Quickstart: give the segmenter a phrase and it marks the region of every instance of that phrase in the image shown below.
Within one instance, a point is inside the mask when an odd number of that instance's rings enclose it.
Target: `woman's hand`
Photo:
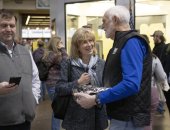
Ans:
[[[85,85],[90,83],[90,75],[87,73],[83,73],[78,80],[78,84],[81,85]]]
[[[62,42],[59,42],[57,46],[59,48],[57,49],[64,48],[64,46]]]

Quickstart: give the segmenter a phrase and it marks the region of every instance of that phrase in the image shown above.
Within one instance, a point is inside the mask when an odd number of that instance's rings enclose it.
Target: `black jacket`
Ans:
[[[165,55],[166,45],[165,43],[159,43],[159,44],[154,46],[153,51],[152,50],[153,54],[154,54],[159,58],[163,66],[164,66],[165,59]]]
[[[82,108],[79,104],[77,104],[74,98],[71,98],[68,107],[67,112],[61,126],[67,130],[102,130],[106,129],[108,125],[107,122],[107,115],[104,107],[101,109],[94,107],[87,109]],[[78,88],[78,84],[77,81],[81,75],[81,74],[85,72],[85,69],[82,67],[76,66],[72,64],[71,65],[71,70],[68,66],[69,64],[69,60],[65,61],[64,59],[61,63],[61,71],[58,82],[57,81],[56,88],[56,93],[62,95],[67,95],[72,94],[72,89],[76,88],[77,89]],[[93,69],[96,73],[97,77],[100,82],[100,88],[102,85],[102,74],[105,62],[101,59],[98,59],[98,60],[94,68]],[[70,74],[71,79],[68,79],[68,73],[69,70],[71,71]]]
[[[161,43],[157,45],[155,45],[155,47],[153,49],[153,53],[159,58],[161,62],[165,72],[167,75],[167,77],[169,77],[170,69],[170,44]]]
[[[107,110],[109,117],[113,118],[118,120],[125,121],[133,120],[135,126],[142,126],[149,125],[150,121],[150,109],[151,87],[151,80],[152,62],[152,58],[150,48],[148,44],[148,52],[144,60],[143,68],[143,72],[141,84],[141,89],[138,94],[134,95],[118,101],[107,104]],[[104,86],[113,86],[119,83],[122,79],[121,58],[120,60],[121,51],[124,46],[125,45],[127,40],[133,37],[137,37],[142,40],[144,40],[137,32],[133,31],[128,31],[126,32],[116,32],[116,38],[113,46],[109,52],[105,65],[103,77]],[[118,52],[114,53],[114,51],[116,48]]]

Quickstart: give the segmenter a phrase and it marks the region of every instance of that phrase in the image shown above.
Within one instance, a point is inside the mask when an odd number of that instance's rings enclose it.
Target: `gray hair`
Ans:
[[[112,7],[105,12],[105,16],[106,14],[111,21],[113,17],[114,16],[118,17],[121,23],[125,23],[129,24],[130,16],[129,10],[124,6],[117,5],[117,6]]]

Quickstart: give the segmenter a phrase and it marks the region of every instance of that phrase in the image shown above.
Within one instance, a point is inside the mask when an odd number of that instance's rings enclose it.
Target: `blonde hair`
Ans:
[[[91,40],[94,42],[94,46],[93,55],[96,55],[95,41],[95,37],[91,30],[84,28],[79,28],[74,34],[72,38],[70,52],[70,57],[74,59],[79,58],[81,58],[81,54],[79,50],[79,48],[80,44],[84,42],[84,41]]]
[[[43,59],[47,58],[50,52],[52,52],[56,53],[59,58],[61,57],[61,52],[59,50],[58,45],[61,41],[61,38],[56,36],[54,37],[52,37],[49,41],[45,50],[44,56]]]

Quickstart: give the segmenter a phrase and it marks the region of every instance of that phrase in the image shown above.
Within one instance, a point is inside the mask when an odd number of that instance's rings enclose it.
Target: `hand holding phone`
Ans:
[[[19,85],[21,78],[22,77],[11,77],[9,81],[9,84],[15,84],[12,86]]]
[[[3,81],[5,82],[1,82],[0,85],[0,96],[2,94],[6,94],[12,92],[16,87],[15,88],[14,84],[9,84],[9,82]],[[13,86],[13,87],[12,88],[12,86]]]

